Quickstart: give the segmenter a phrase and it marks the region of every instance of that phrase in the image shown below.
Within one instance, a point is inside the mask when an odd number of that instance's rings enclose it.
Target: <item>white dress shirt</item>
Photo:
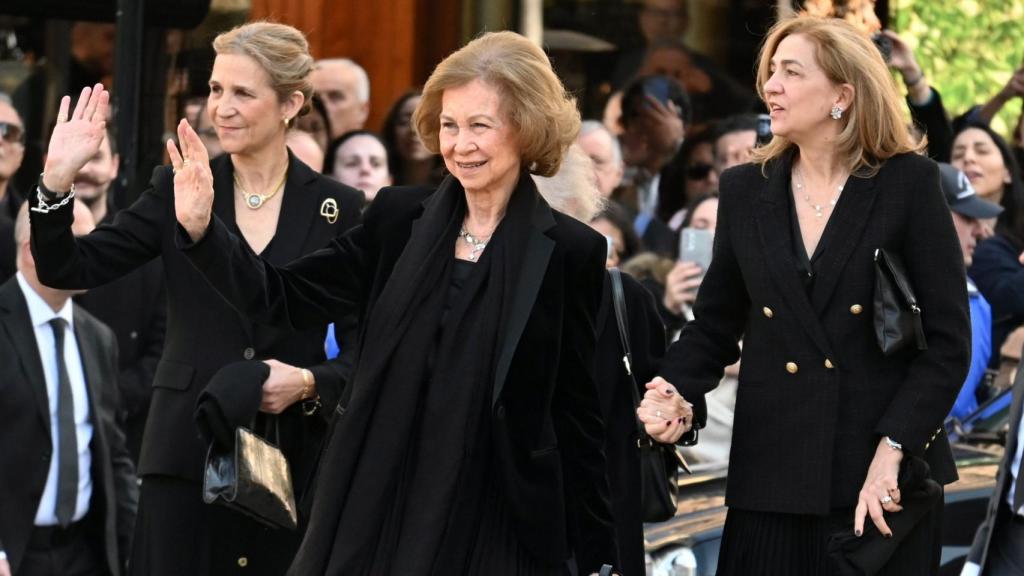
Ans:
[[[88,511],[92,492],[90,443],[93,435],[93,426],[90,419],[88,396],[83,366],[74,332],[73,307],[70,298],[57,313],[42,299],[28,283],[22,273],[18,272],[16,277],[27,304],[44,373],[49,402],[50,436],[53,449],[45,486],[35,517],[35,526],[53,526],[58,524],[56,513],[57,479],[60,447],[58,443],[58,406],[59,390],[58,370],[53,329],[49,323],[54,318],[63,318],[66,323],[64,343],[64,359],[68,372],[74,404],[74,416],[78,454],[78,493],[73,521],[80,521]]]

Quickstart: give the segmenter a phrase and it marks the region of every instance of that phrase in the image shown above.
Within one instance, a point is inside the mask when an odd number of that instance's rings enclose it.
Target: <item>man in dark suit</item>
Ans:
[[[123,575],[137,499],[135,476],[121,433],[114,422],[117,399],[117,347],[112,331],[69,300],[73,292],[48,288],[39,283],[31,250],[27,205],[19,212],[15,228],[18,274],[0,287],[0,419],[3,423],[0,440],[0,576]],[[85,207],[76,211],[75,231],[92,221]]]
[[[999,469],[996,486],[988,505],[987,517],[978,529],[961,576],[974,576],[981,574],[988,576],[1024,576],[1024,475],[1021,469],[1022,453],[1024,446],[1024,375],[1020,370],[1015,380],[1009,420],[1010,424],[1004,459]]]

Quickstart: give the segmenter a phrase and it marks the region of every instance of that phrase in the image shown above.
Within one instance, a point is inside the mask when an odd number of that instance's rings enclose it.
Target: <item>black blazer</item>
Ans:
[[[936,164],[923,156],[904,154],[888,159],[874,177],[850,177],[820,241],[827,247],[817,263],[817,276],[809,295],[799,276],[791,241],[790,155],[768,164],[766,178],[759,165],[745,165],[723,172],[713,259],[699,292],[692,320],[666,355],[661,372],[695,407],[695,420],[702,427],[707,415],[703,395],[717,385],[725,368],[741,356],[736,341],[744,338],[727,487],[727,505],[750,510],[815,514],[854,504],[881,436],[890,436],[910,454],[925,454],[935,480],[946,484],[956,479],[956,470],[942,425],[966,376],[970,351],[970,327],[963,260],[949,211],[940,189]],[[921,308],[928,351],[883,357],[873,332],[874,251],[880,247],[902,255]]]
[[[86,237],[75,239],[70,231],[73,211],[63,209],[47,214],[32,213],[32,247],[40,279],[48,285],[66,288],[89,288],[110,282],[159,257],[162,261],[167,293],[168,319],[163,355],[154,375],[152,400],[139,465],[140,475],[157,474],[199,482],[207,449],[200,441],[192,418],[197,398],[209,379],[223,364],[244,359],[275,359],[313,371],[324,406],[320,418],[304,418],[297,404],[286,409],[280,422],[283,448],[290,461],[296,486],[302,486],[313,465],[329,414],[340,395],[344,381],[338,362],[324,362],[324,327],[293,333],[255,325],[250,318],[235,311],[206,282],[174,245],[176,225],[171,168],[157,167],[148,188],[132,206],[118,213],[110,225],[103,224]],[[291,155],[277,232],[264,254],[273,262],[282,264],[320,247],[358,222],[363,194],[319,175]],[[215,188],[214,213],[234,227],[233,167],[227,154],[211,161]],[[335,202],[340,212],[333,221],[320,214],[325,203]]]
[[[17,280],[13,277],[0,287],[0,418],[0,432],[0,548],[6,552],[13,573],[17,574],[27,546],[53,455],[48,394],[42,365],[27,305]],[[117,343],[111,330],[77,306],[74,311],[74,328],[83,366],[89,401],[89,413],[94,432],[91,444],[93,491],[89,512],[85,519],[106,567],[115,576],[122,574],[129,553],[137,500],[136,476],[121,433],[115,422],[118,401],[117,376]]]
[[[162,270],[158,261],[152,261],[114,281],[75,297],[76,302],[113,330],[117,339],[119,354],[118,386],[120,393],[119,422],[123,428],[129,450],[134,462],[138,462],[146,417],[148,413],[154,376],[162,354],[166,328],[167,304]],[[105,222],[113,219],[111,215]]]
[[[971,548],[966,560],[984,567],[997,518],[1001,510],[1008,514],[1009,508],[1007,497],[1012,476],[1010,468],[1018,448],[1018,437],[1024,414],[1024,373],[1018,371],[1013,390],[1013,395],[1009,419],[1009,429],[1004,454],[1004,458],[999,468],[996,485],[987,506],[986,518],[978,528]]]
[[[521,542],[539,558],[552,563],[567,559],[569,537],[582,570],[597,571],[603,561],[614,565],[615,545],[608,503],[608,492],[602,442],[604,433],[593,377],[594,319],[599,303],[606,248],[603,239],[583,224],[550,209],[538,196],[509,322],[499,337],[504,344],[497,360],[492,399],[495,450],[504,492]],[[367,318],[383,290],[431,191],[421,188],[391,188],[382,190],[366,212],[363,224],[323,249],[280,268],[258,258],[216,217],[202,240],[186,248],[188,258],[224,296],[248,316],[300,330],[323,326],[328,320],[358,307]],[[579,533],[566,535],[570,516]],[[321,471],[321,482],[331,472]],[[182,233],[182,243],[191,244]]]

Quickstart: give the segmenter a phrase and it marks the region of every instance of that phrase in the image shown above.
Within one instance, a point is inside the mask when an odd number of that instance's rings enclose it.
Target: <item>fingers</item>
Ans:
[[[183,168],[183,160],[177,146],[172,139],[168,139],[166,143],[166,149],[172,165],[173,171],[176,174]]]
[[[93,88],[91,92],[83,113],[83,119],[90,122],[99,119],[105,120],[106,119],[105,115],[99,118],[96,118],[96,114],[100,106],[101,101],[106,93],[105,89],[101,83],[97,83]]]
[[[57,116],[57,123],[63,123],[68,121],[68,116],[70,108],[70,104],[71,100],[69,96],[64,95],[61,100]]]
[[[878,500],[868,500],[867,504],[869,514],[874,524],[885,537],[892,537],[892,532],[884,519],[883,510],[882,506]]]
[[[667,383],[665,379],[659,376],[654,378],[650,381],[645,384],[646,390],[652,390],[656,389],[660,386]]]
[[[184,139],[188,143],[189,157],[192,160],[203,165],[208,164],[209,159],[207,150],[204,144],[190,124],[183,120],[180,131],[183,135]]]
[[[191,161],[191,154],[190,143],[187,138],[185,130],[188,125],[185,119],[181,119],[177,128],[177,131],[182,157]]]
[[[91,87],[85,87],[80,94],[78,101],[76,103],[75,108],[71,116],[72,121],[73,120],[83,119],[88,100],[92,91]]]
[[[864,523],[867,510],[867,505],[865,499],[861,496],[855,509],[854,518],[854,534],[859,537],[863,534]]]

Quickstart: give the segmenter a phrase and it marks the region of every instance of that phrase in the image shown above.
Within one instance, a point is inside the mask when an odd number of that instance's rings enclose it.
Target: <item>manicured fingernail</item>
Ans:
[[[681,423],[685,422],[684,421],[684,418],[680,417],[682,418],[678,418],[678,422]]]
[[[892,538],[892,533],[887,533],[883,535],[886,537],[884,538]]]
[[[664,394],[669,397],[673,395],[673,391],[671,390],[665,390]]]
[[[855,530],[855,535],[858,537],[862,536],[862,531],[860,530]]]

